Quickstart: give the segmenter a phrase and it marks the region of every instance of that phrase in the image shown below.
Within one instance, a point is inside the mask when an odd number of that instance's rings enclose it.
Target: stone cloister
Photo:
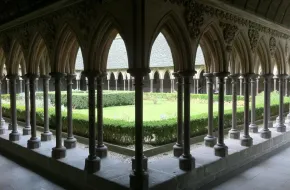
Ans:
[[[284,108],[284,96],[289,95],[289,41],[290,1],[267,1],[268,8],[258,0],[249,1],[203,0],[132,0],[128,1],[112,0],[80,0],[38,1],[42,8],[37,8],[37,4],[27,4],[26,8],[17,10],[14,5],[22,0],[13,2],[0,3],[0,7],[9,7],[0,17],[0,66],[2,84],[8,81],[9,85],[1,85],[10,95],[11,117],[10,129],[6,128],[5,120],[1,119],[0,136],[0,150],[10,143],[11,152],[18,152],[15,144],[25,136],[29,136],[25,150],[19,151],[33,150],[27,153],[44,154],[51,165],[46,167],[60,167],[55,172],[72,183],[86,185],[92,189],[186,189],[195,188],[198,182],[207,178],[198,174],[198,155],[192,154],[190,135],[190,107],[190,93],[198,93],[197,84],[190,84],[202,75],[206,80],[206,89],[202,92],[208,94],[208,133],[204,140],[205,147],[210,147],[211,155],[218,158],[217,163],[232,159],[231,145],[226,145],[224,127],[224,95],[232,94],[232,127],[229,132],[229,139],[235,139],[235,147],[244,148],[250,152],[258,149],[260,157],[270,150],[259,149],[258,143],[275,142],[272,147],[277,148],[283,143],[290,142],[288,131],[285,122],[284,114],[288,108]],[[163,80],[167,76],[166,92],[177,92],[177,124],[178,137],[173,149],[174,158],[170,157],[166,169],[174,171],[169,177],[150,165],[150,160],[143,155],[143,90],[164,92]],[[132,169],[119,164],[121,169],[109,170],[103,169],[103,164],[114,163],[109,157],[108,150],[103,141],[103,116],[102,98],[103,90],[130,90],[135,92],[135,154],[132,160]],[[71,149],[77,149],[73,133],[72,116],[72,85],[76,78],[76,58],[80,47],[83,60],[83,70],[81,74],[86,78],[89,101],[89,148],[86,159],[82,160],[83,168],[77,168],[72,166],[65,171],[57,171],[69,167],[63,163],[77,155],[68,154]],[[150,70],[150,54],[155,40],[161,32],[170,48],[173,65],[168,70]],[[129,69],[107,71],[110,47],[118,34],[123,39],[126,49]],[[42,87],[44,99],[44,131],[37,137],[35,93],[37,81]],[[26,120],[28,124],[22,131],[18,129],[16,103],[16,93],[25,91]],[[62,138],[62,122],[61,99],[62,83],[65,83],[67,94],[68,134],[63,142]],[[49,128],[48,107],[48,90],[55,90],[55,140]],[[255,98],[260,91],[264,91],[263,130],[258,130],[255,115]],[[270,109],[270,92],[274,89],[279,91],[279,115],[274,130]],[[244,95],[244,104],[243,133],[238,129],[236,123],[237,95]],[[213,118],[213,95],[216,91],[218,95],[218,132],[215,137]],[[198,70],[195,65],[196,53],[199,45],[203,51],[205,64],[203,69]],[[54,145],[42,150],[42,145],[49,141]],[[118,172],[123,174],[118,178],[109,177]],[[157,88],[155,83],[157,79],[162,81]],[[49,87],[49,80],[54,81]],[[30,162],[38,163],[38,159]],[[156,165],[163,163],[161,159]],[[224,172],[231,172],[230,168]],[[77,183],[75,176],[79,177]]]

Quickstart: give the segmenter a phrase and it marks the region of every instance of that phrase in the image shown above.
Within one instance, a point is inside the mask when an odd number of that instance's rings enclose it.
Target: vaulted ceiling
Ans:
[[[231,4],[236,7],[257,15],[271,21],[282,25],[288,27],[286,28],[290,28],[290,0],[219,0],[230,4]]]

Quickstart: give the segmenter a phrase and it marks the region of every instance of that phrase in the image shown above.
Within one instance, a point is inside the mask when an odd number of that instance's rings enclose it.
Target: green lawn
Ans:
[[[153,101],[148,100],[144,100],[144,121],[148,121],[159,120],[162,118],[166,119],[167,118],[173,118],[177,116],[177,111],[176,102],[174,101],[163,100],[159,100],[155,105]],[[129,105],[131,106],[123,106],[107,107],[103,109],[105,118],[128,120],[133,121],[134,119],[134,105]],[[195,114],[206,113],[208,112],[208,108],[207,103],[201,103],[195,100],[191,100],[191,114],[193,115]],[[88,109],[77,109],[79,110],[74,110],[74,112],[85,113],[83,114],[88,113]],[[225,104],[225,110],[227,109],[231,109],[231,105],[229,104]],[[218,107],[217,103],[215,103],[214,106],[214,111],[217,111]]]

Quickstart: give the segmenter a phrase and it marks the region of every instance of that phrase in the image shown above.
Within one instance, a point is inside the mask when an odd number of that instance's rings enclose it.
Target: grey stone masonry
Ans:
[[[269,110],[268,112],[270,105],[269,99],[270,93],[270,82],[273,75],[271,74],[266,74],[262,76],[260,76],[264,78],[264,113],[263,122],[264,120],[263,128],[260,133],[262,138],[269,139],[267,138],[271,138],[271,131],[269,130],[269,126],[268,124],[270,119]]]
[[[256,74],[252,75],[251,82],[251,122],[249,127],[250,131],[250,132],[255,133],[259,132],[258,131],[258,127],[255,122],[256,122],[256,91],[257,79],[258,75],[254,75]]]
[[[48,105],[49,101],[48,97],[49,85],[50,76],[48,75],[44,75],[40,77],[43,79],[43,92],[44,110],[44,130],[42,134],[41,132],[41,141],[50,141],[52,137],[52,134],[49,129],[49,116]]]

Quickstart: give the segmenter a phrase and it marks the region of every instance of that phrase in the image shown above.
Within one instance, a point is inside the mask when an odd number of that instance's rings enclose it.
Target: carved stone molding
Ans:
[[[248,35],[250,43],[251,49],[252,51],[256,51],[255,50],[258,44],[259,38],[259,31],[257,29],[253,28],[249,28],[248,31]]]
[[[271,55],[274,56],[276,51],[276,47],[277,49],[276,44],[276,39],[273,37],[271,37],[269,41],[269,47]]]
[[[223,30],[223,36],[225,41],[227,45],[231,45],[237,33],[238,29],[239,28],[235,25],[227,23],[221,22],[220,21],[220,26]]]

